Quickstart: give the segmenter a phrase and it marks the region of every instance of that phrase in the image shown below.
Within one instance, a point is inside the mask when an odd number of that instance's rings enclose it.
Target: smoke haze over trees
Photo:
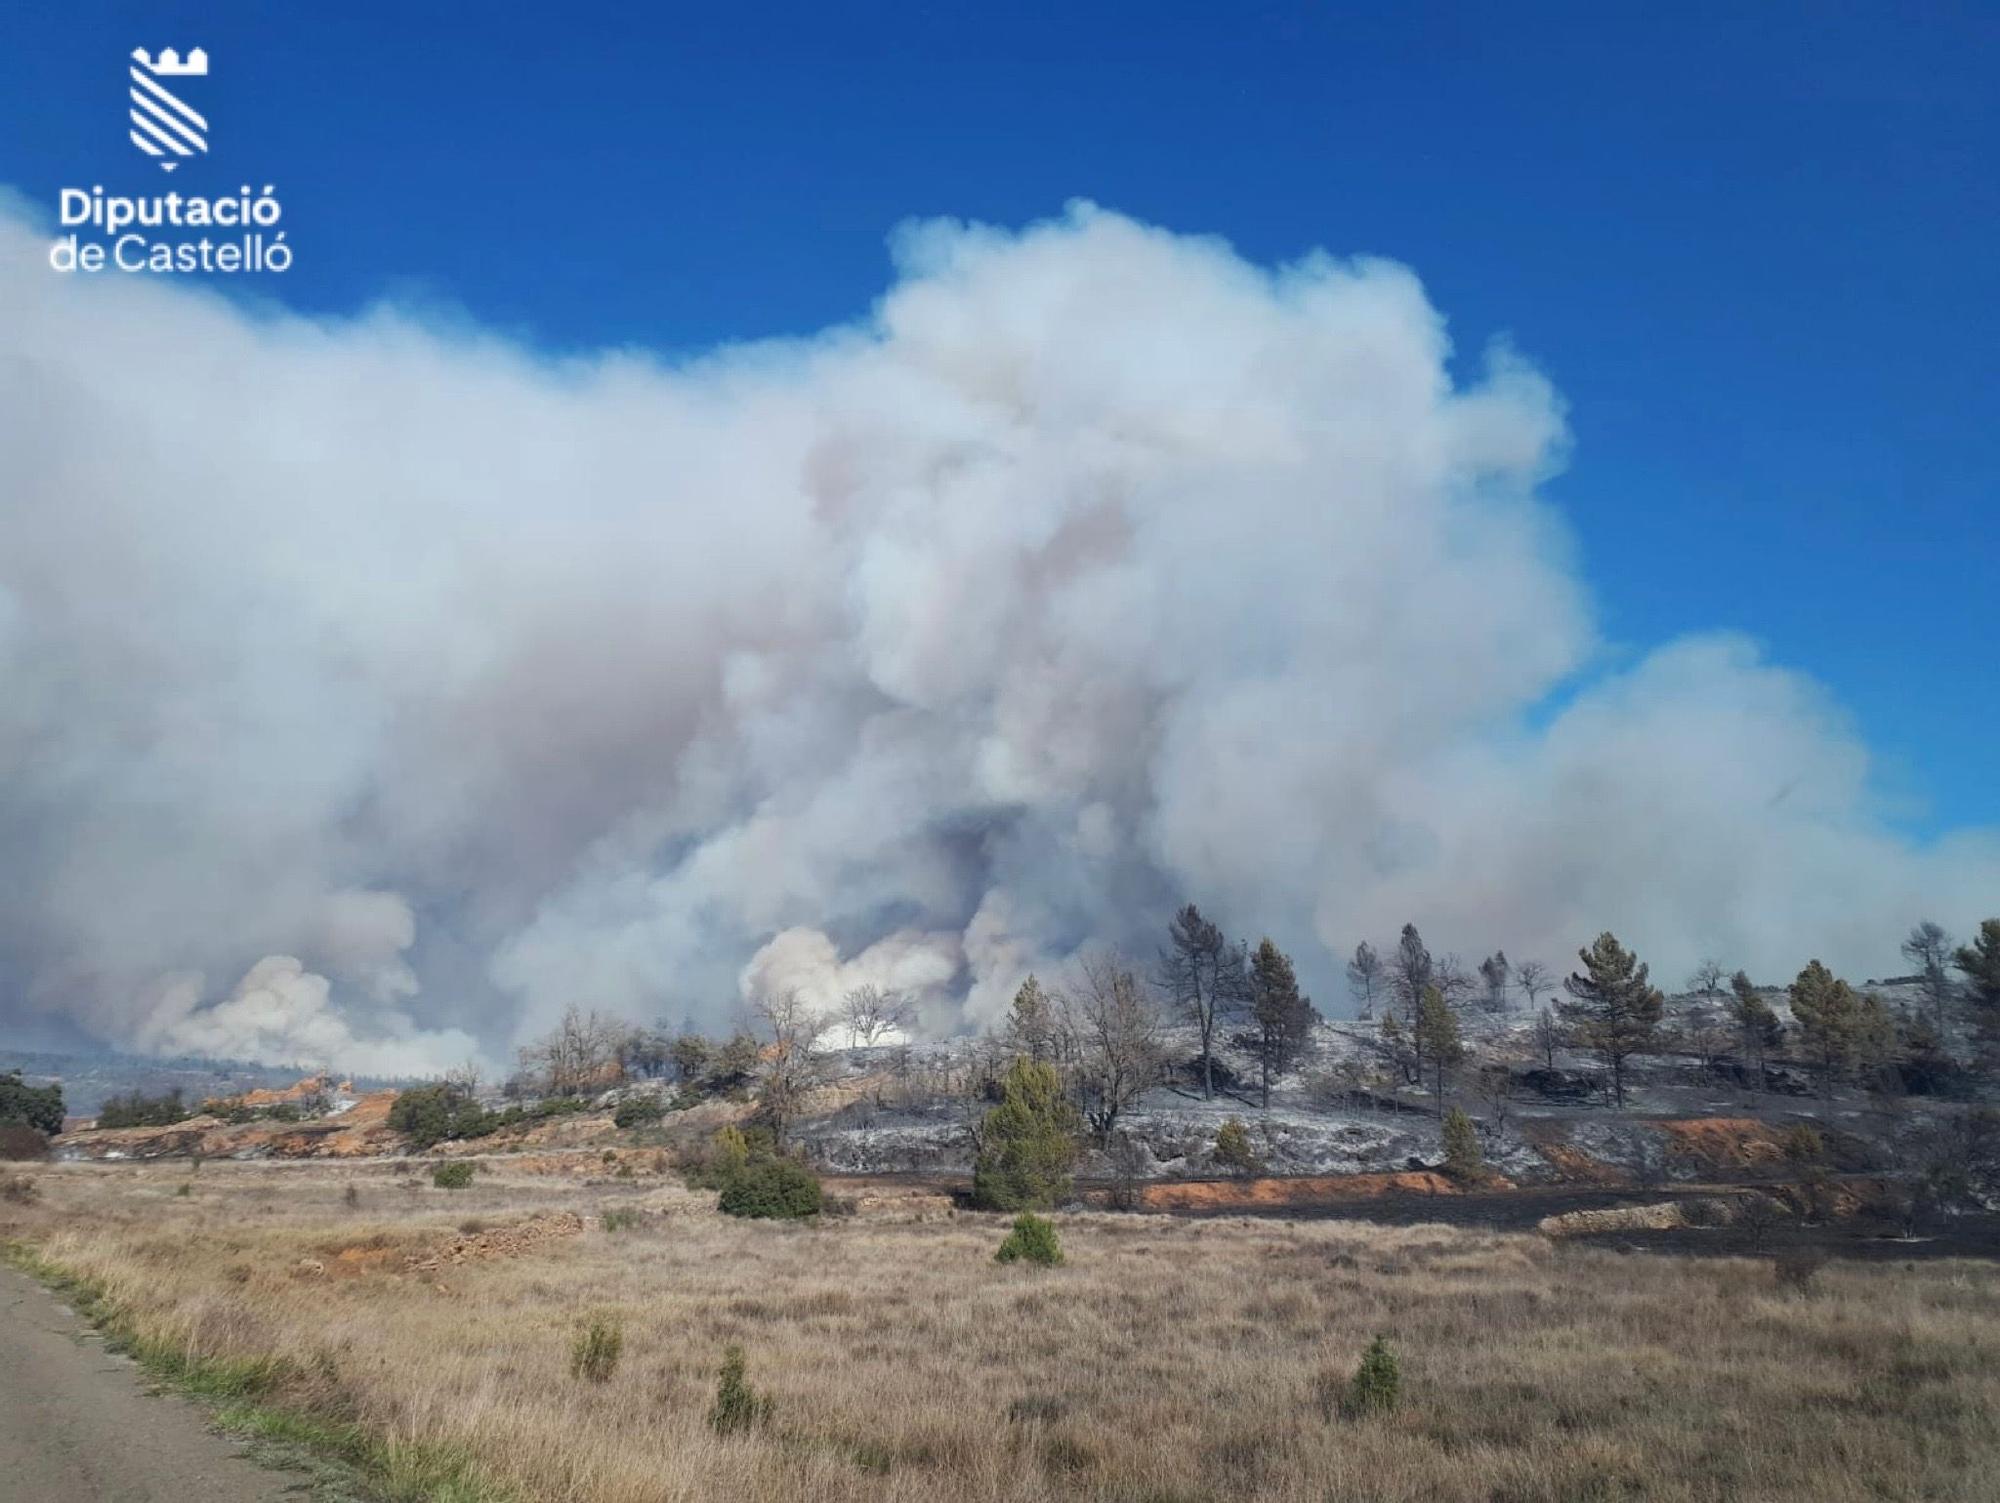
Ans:
[[[1188,891],[1227,933],[1270,933],[1312,997],[1340,997],[1357,940],[1391,937],[1408,918],[1466,955],[1564,956],[1607,927],[1672,976],[1711,952],[1773,977],[1813,954],[1854,975],[1875,974],[1922,915],[1971,935],[2000,883],[1993,831],[1914,843],[1878,812],[1865,745],[1814,683],[1733,634],[1691,636],[1612,660],[1595,628],[1590,573],[1536,487],[1562,464],[1565,408],[1550,383],[1511,351],[1456,352],[1411,270],[1315,254],[1277,270],[1086,205],[1019,233],[935,221],[897,232],[895,283],[853,326],[667,364],[632,352],[549,360],[463,322],[442,328],[393,307],[320,323],[143,280],[58,279],[23,212],[0,217],[0,883],[0,1025],[53,1018],[123,1047],[431,1072],[544,1035],[569,1007],[725,1029],[746,1002],[785,996],[823,1012],[863,986],[906,1000],[919,1032],[997,1023],[1030,970],[1056,976],[1094,945],[1151,954],[1161,913]]]

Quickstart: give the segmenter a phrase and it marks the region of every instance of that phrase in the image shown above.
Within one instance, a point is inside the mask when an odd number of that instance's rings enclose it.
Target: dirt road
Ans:
[[[241,1457],[236,1446],[206,1428],[201,1410],[183,1398],[149,1395],[141,1372],[128,1360],[109,1352],[84,1322],[30,1277],[0,1266],[0,1496],[54,1503],[265,1503],[298,1495],[286,1478]]]

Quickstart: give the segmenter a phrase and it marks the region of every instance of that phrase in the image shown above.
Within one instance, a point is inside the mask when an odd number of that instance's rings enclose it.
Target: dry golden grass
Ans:
[[[406,1441],[464,1447],[519,1497],[568,1503],[877,1499],[1334,1500],[1845,1500],[2000,1499],[2000,1281],[1984,1263],[1830,1264],[1809,1296],[1783,1292],[1763,1264],[1635,1256],[1448,1229],[1089,1215],[1058,1218],[1069,1262],[1054,1271],[993,1265],[1004,1219],[964,1215],[925,1222],[833,1217],[813,1227],[728,1222],[678,1185],[486,1172],[468,1192],[399,1185],[387,1166],[206,1164],[185,1197],[186,1166],[64,1165],[33,1171],[42,1194],[0,1214],[0,1226],[103,1289],[144,1330],[212,1356],[286,1358],[292,1399]],[[587,1227],[520,1253],[417,1274],[404,1256],[449,1240],[468,1219],[495,1229],[552,1210],[582,1213]],[[1404,1367],[1404,1402],[1395,1414],[1347,1420],[1328,1404],[1374,1333],[1385,1332]],[[722,1438],[706,1424],[724,1347],[734,1343],[776,1410],[760,1429]],[[571,1376],[572,1341],[593,1316],[622,1326],[622,1357],[608,1382]],[[608,1232],[596,1219],[609,1207],[644,1211],[636,1229]]]

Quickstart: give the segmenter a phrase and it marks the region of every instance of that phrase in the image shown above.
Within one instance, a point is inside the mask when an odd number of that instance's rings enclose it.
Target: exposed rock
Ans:
[[[338,1114],[293,1123],[264,1118],[233,1124],[211,1115],[197,1115],[169,1125],[87,1130],[61,1135],[52,1145],[60,1158],[151,1159],[194,1156],[241,1159],[274,1158],[362,1157],[399,1151],[403,1139],[386,1124],[396,1091],[383,1091],[366,1095]]]
[[[583,1232],[586,1224],[577,1213],[563,1211],[537,1215],[523,1222],[459,1235],[441,1245],[410,1255],[405,1264],[411,1272],[434,1273],[447,1267],[526,1254]]]
[[[1547,1236],[1558,1237],[1647,1230],[1673,1230],[1685,1227],[1714,1227],[1734,1222],[1741,1214],[1741,1202],[1735,1197],[1702,1197],[1694,1199],[1654,1203],[1645,1205],[1575,1211],[1543,1218],[1537,1228]]]

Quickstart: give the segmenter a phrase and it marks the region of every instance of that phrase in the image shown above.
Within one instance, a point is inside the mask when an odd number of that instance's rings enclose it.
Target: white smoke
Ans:
[[[257,1059],[303,1065],[338,1065],[350,1072],[376,1075],[439,1074],[478,1055],[477,1042],[459,1030],[419,1031],[403,1019],[369,1037],[357,1037],[347,1017],[331,1003],[329,980],[309,972],[291,956],[268,956],[254,964],[224,1000],[206,1005],[201,976],[165,977],[150,997],[143,998],[129,1046],[154,1052]]]
[[[1600,672],[1589,594],[1561,521],[1534,494],[1566,443],[1561,404],[1545,380],[1503,348],[1471,387],[1453,386],[1443,324],[1405,268],[1317,256],[1279,270],[1082,205],[1019,234],[938,222],[897,236],[898,281],[866,320],[810,340],[734,347],[674,368],[628,353],[561,361],[386,309],[322,324],[141,278],[58,278],[32,226],[0,214],[0,960],[0,1007],[64,1014],[110,1041],[434,1069],[476,1041],[497,1053],[574,1002],[645,1018],[722,1023],[748,988],[793,987],[827,999],[864,980],[916,992],[933,1031],[992,1019],[1022,974],[1098,942],[1150,947],[1172,904],[1193,897],[1236,932],[1276,936],[1335,1008],[1339,956],[1414,919],[1438,948],[1563,959],[1610,926],[1672,979],[1706,952],[1774,978],[1811,956],[1878,974],[1918,916],[1966,929],[2000,890],[2000,843],[1989,830],[1920,847],[1885,821],[1869,789],[1867,749],[1815,686],[1734,637],[1673,641],[1622,672]],[[184,978],[254,970],[224,998]]]

